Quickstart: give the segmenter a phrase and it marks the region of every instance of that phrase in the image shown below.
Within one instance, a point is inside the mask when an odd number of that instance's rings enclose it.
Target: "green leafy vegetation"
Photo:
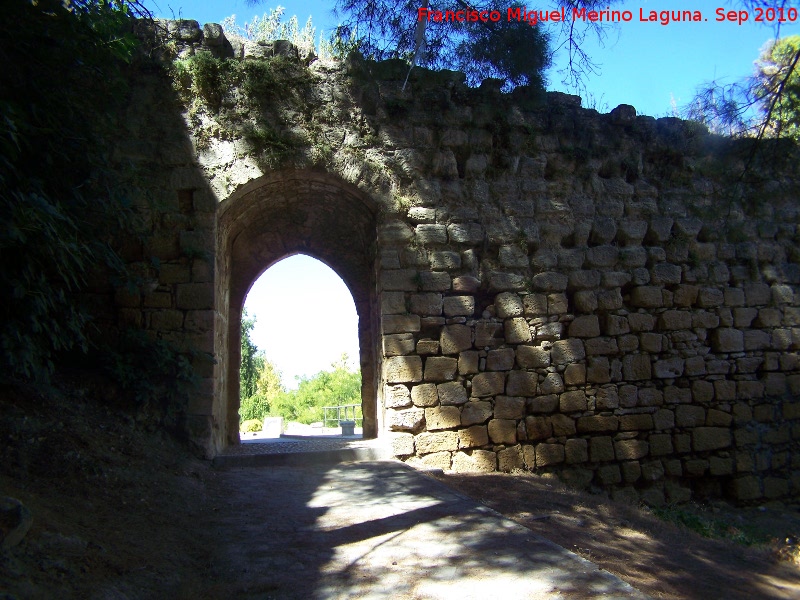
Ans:
[[[706,538],[729,540],[747,546],[766,544],[771,541],[771,537],[755,528],[747,525],[743,520],[710,513],[698,507],[665,506],[651,509],[654,514],[664,521],[685,527]]]
[[[69,10],[60,0],[41,0],[37,2],[12,2],[5,10],[0,29],[0,131],[0,220],[5,225],[0,231],[0,350],[6,377],[45,378],[53,371],[56,352],[88,350],[89,311],[82,306],[78,295],[93,268],[105,268],[124,280],[124,267],[110,244],[116,230],[135,227],[135,219],[124,193],[112,183],[117,175],[107,163],[109,133],[115,129],[114,111],[121,106],[128,89],[122,69],[133,60],[135,43],[129,26],[135,3],[94,0],[73,1]]]
[[[141,214],[134,207],[134,198],[140,196],[133,167],[112,162],[114,143],[118,138],[130,92],[130,77],[152,66],[133,33],[133,17],[148,17],[136,0],[39,0],[35,2],[12,2],[6,9],[0,29],[0,157],[0,285],[0,379],[47,380],[60,365],[91,369],[108,376],[123,394],[118,398],[140,410],[140,415],[175,423],[187,394],[198,381],[194,366],[210,357],[182,349],[137,329],[107,331],[110,322],[92,320],[97,306],[111,301],[115,289],[138,295],[144,276],[128,268],[116,250],[124,239],[142,239],[146,234]],[[149,262],[157,270],[157,258]]]
[[[322,421],[324,416],[323,406],[359,405],[355,417],[361,418],[360,408],[361,398],[361,375],[349,369],[346,355],[331,365],[331,370],[320,372],[313,376],[300,379],[298,389],[287,391],[282,382],[280,372],[258,349],[250,338],[256,319],[249,317],[245,311],[242,320],[242,360],[240,370],[240,430],[244,431],[244,422],[271,416],[281,416],[286,421],[294,421],[307,424]]]

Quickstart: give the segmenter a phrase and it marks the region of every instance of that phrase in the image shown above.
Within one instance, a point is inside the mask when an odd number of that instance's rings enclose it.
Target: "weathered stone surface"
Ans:
[[[472,448],[486,446],[489,442],[488,431],[486,426],[482,425],[475,425],[465,429],[458,430],[459,438],[459,449]]]
[[[653,373],[656,378],[675,378],[679,377],[683,374],[684,366],[684,360],[681,358],[671,358],[657,361],[653,364]]]
[[[496,460],[496,455],[493,451],[479,450],[473,450],[470,452],[458,452],[453,455],[452,470],[457,473],[485,472],[493,472],[497,469]]]
[[[426,426],[429,431],[434,431],[444,429],[449,429],[457,427],[461,424],[459,408],[455,406],[442,406],[438,407],[428,408],[424,409]]]
[[[438,395],[436,385],[432,383],[428,383],[426,384],[416,385],[411,388],[410,398],[414,405],[420,407],[430,407],[438,404]]]
[[[565,390],[561,376],[557,373],[547,373],[543,380],[539,385],[538,392],[545,395],[559,393]]]
[[[439,342],[435,340],[426,339],[422,339],[417,342],[416,349],[416,353],[420,355],[434,355],[439,353]]]
[[[726,428],[704,427],[695,427],[692,432],[692,446],[695,451],[700,451],[715,450],[730,447],[732,442],[731,431]]]
[[[442,354],[449,355],[457,354],[472,347],[472,334],[470,329],[464,325],[455,324],[446,326],[442,331],[440,339],[440,346]]]
[[[657,308],[663,305],[662,289],[660,287],[652,286],[640,286],[633,289],[631,296],[631,302],[633,306],[647,308]]]
[[[398,384],[399,385],[387,385],[385,389],[385,402],[387,408],[404,408],[410,406],[412,402],[410,393],[407,386]]]
[[[590,458],[592,462],[598,462],[611,461],[615,459],[615,456],[612,438],[605,436],[595,436],[590,438],[589,444],[590,450]]]
[[[425,361],[424,380],[437,382],[444,381],[449,381],[454,379],[457,368],[457,359],[450,357],[429,356]]]
[[[587,400],[585,391],[580,390],[561,393],[559,400],[560,410],[565,413],[570,412],[585,411],[587,408]]]
[[[493,371],[510,371],[514,366],[515,356],[515,352],[513,348],[501,348],[503,349],[490,350],[486,358],[486,370]]]
[[[462,375],[479,373],[479,360],[480,356],[478,351],[464,351],[459,354],[458,359],[458,372]]]
[[[532,284],[534,290],[546,292],[558,292],[563,291],[567,288],[568,278],[566,275],[555,272],[547,272],[543,273],[539,273],[533,277]]]
[[[576,318],[570,325],[568,329],[568,334],[570,337],[587,338],[600,336],[600,327],[597,315],[584,315]]]
[[[419,294],[411,294],[409,302],[410,312],[422,316],[436,316],[442,314],[443,299],[441,293],[421,293]]]
[[[504,333],[507,342],[511,344],[529,343],[532,339],[530,327],[525,319],[521,317],[517,317],[504,320]]]
[[[505,390],[505,373],[499,372],[492,372],[488,373],[480,373],[475,376],[472,381],[472,395],[478,397],[494,396],[499,394],[503,394]]]
[[[523,313],[523,305],[521,297],[515,293],[500,293],[495,298],[495,308],[498,318],[503,319],[514,317],[520,317]]]
[[[418,382],[422,380],[422,362],[420,356],[397,356],[386,358],[384,362],[384,376],[387,383],[399,383]]]
[[[588,453],[588,443],[587,439],[576,438],[566,440],[565,447],[565,461],[569,464],[575,464],[588,462],[589,458]]]
[[[391,433],[389,436],[389,441],[392,454],[400,457],[413,455],[415,453],[414,436],[410,433]]]
[[[440,432],[424,432],[414,437],[415,444],[418,455],[429,454],[435,452],[450,451],[454,451],[458,449],[458,433],[453,431],[444,431]]]
[[[473,296],[452,296],[443,298],[443,312],[446,317],[450,317],[461,316],[470,317],[474,314],[475,308],[475,300]]]
[[[619,419],[615,416],[602,416],[597,415],[593,416],[581,417],[577,419],[577,429],[579,433],[615,432],[619,427]]]
[[[680,427],[697,427],[703,425],[705,422],[705,409],[701,406],[696,406],[682,405],[677,407],[675,411],[676,419],[676,424]]]
[[[503,419],[491,419],[488,424],[488,434],[492,442],[496,444],[504,444],[511,445],[516,444],[517,440],[516,433],[516,421]]]
[[[384,334],[411,332],[418,332],[420,329],[420,318],[416,315],[384,315],[382,318],[382,329]]]
[[[458,382],[451,382],[440,384],[436,386],[439,400],[442,405],[460,405],[465,404],[468,400],[466,389],[462,383]]]
[[[484,423],[492,416],[493,408],[491,403],[486,401],[469,400],[463,407],[461,414],[461,424],[465,426],[476,424]]]
[[[422,409],[409,409],[405,410],[391,410],[387,411],[387,422],[390,430],[395,431],[418,431],[424,425],[425,413]]]
[[[214,309],[214,288],[212,283],[186,283],[176,285],[176,307],[179,309],[193,310]]]
[[[713,331],[711,337],[713,352],[739,352],[744,350],[744,335],[742,331],[730,328],[720,328]]]
[[[409,333],[403,333],[399,334],[392,334],[383,336],[384,350],[384,356],[399,356],[413,353],[415,349],[415,344],[413,335]]]
[[[556,464],[563,463],[565,459],[565,450],[563,445],[558,444],[541,443],[536,445],[535,449],[536,463],[536,468],[544,467]]]
[[[499,396],[495,399],[494,408],[494,417],[497,419],[522,419],[524,415],[525,405],[525,401],[523,397]]]
[[[646,457],[649,453],[649,446],[648,442],[642,440],[632,439],[630,440],[621,440],[614,443],[615,453],[617,460],[637,460]]]
[[[568,339],[566,340],[560,340],[553,343],[551,351],[551,359],[554,365],[565,365],[578,362],[586,358],[583,341],[575,339]],[[521,347],[517,349],[518,353]]]
[[[538,376],[535,373],[522,371],[512,371],[508,376],[506,387],[506,393],[512,396],[535,396],[537,389]]]
[[[553,427],[549,417],[544,417],[528,416],[525,420],[525,425],[527,437],[529,441],[536,441],[548,439],[553,435]]]
[[[626,381],[632,381],[647,380],[651,379],[651,363],[649,355],[638,354],[628,355],[623,358],[623,375]]]
[[[516,347],[516,361],[520,368],[525,369],[534,369],[547,367],[550,363],[550,352],[542,347],[534,346],[521,345]]]
[[[523,458],[522,449],[521,445],[516,445],[509,448],[505,448],[497,452],[497,461],[498,471],[509,473],[518,470],[523,469],[525,465]]]

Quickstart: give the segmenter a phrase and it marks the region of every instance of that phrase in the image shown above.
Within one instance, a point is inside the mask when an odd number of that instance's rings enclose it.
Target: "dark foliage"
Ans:
[[[441,11],[495,10],[503,17],[497,22],[468,22],[427,20],[424,47],[416,56],[416,64],[435,69],[452,69],[466,72],[470,85],[476,85],[486,78],[504,79],[507,89],[520,85],[544,86],[543,74],[549,63],[547,37],[542,28],[521,22],[507,20],[507,9],[520,5],[512,2],[502,2],[489,5],[468,3],[452,0],[443,4],[430,5],[430,10]],[[415,57],[418,8],[421,3],[402,0],[340,0],[336,7],[345,18],[337,33],[341,46],[351,42],[365,57],[377,60],[400,58],[410,61]]]
[[[125,98],[126,86],[121,69],[130,59],[135,45],[128,21],[137,11],[136,4],[89,0],[79,0],[68,9],[58,0],[40,0],[35,3],[17,0],[6,5],[0,28],[0,186],[0,330],[0,353],[4,377],[44,378],[52,370],[55,352],[87,350],[89,315],[77,299],[88,274],[98,265],[121,274],[124,266],[109,245],[114,231],[129,227],[133,219],[125,198],[113,187],[113,173],[106,160],[108,132],[114,131],[114,110]]]

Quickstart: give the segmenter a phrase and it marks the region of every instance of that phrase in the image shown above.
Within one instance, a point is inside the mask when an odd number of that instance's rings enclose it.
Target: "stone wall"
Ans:
[[[722,494],[742,502],[780,499],[800,494],[800,277],[798,181],[790,159],[754,160],[747,145],[713,136],[694,123],[639,116],[624,104],[607,115],[580,108],[579,98],[550,92],[543,101],[524,88],[506,96],[492,80],[475,90],[465,87],[462,74],[415,69],[404,91],[405,64],[350,60],[346,63],[312,62],[301,94],[289,87],[265,104],[237,89],[225,90],[219,107],[195,106],[184,114],[194,155],[158,167],[161,183],[189,177],[193,182],[170,185],[217,199],[216,220],[191,234],[183,221],[155,222],[153,231],[178,247],[190,238],[214,259],[213,284],[198,280],[186,265],[159,272],[158,285],[171,289],[163,307],[127,306],[149,312],[147,327],[161,335],[174,328],[187,335],[196,320],[189,311],[200,310],[215,340],[199,340],[218,360],[202,405],[188,410],[202,426],[192,432],[211,454],[235,440],[238,397],[238,319],[246,291],[258,275],[279,259],[299,251],[323,259],[344,278],[359,306],[364,409],[374,433],[388,438],[397,456],[414,463],[459,471],[529,470],[557,474],[575,486],[607,488],[614,497],[656,504]],[[216,28],[185,22],[169,27],[172,50],[185,59],[207,50],[236,61],[261,61],[270,70],[279,47],[221,40]],[[295,144],[293,154],[280,158],[252,142],[243,123]],[[165,138],[142,133],[138,144],[164,148]],[[140,114],[152,109],[152,98],[137,107]],[[328,316],[322,302],[318,318],[323,327]]]

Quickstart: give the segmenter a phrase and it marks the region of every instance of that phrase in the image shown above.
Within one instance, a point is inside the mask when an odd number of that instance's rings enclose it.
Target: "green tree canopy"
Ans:
[[[800,59],[800,34],[770,41],[762,50],[761,55],[756,63],[757,70],[754,80],[754,94],[759,103],[760,112],[766,124],[766,132],[773,137],[790,137],[800,140]]]

